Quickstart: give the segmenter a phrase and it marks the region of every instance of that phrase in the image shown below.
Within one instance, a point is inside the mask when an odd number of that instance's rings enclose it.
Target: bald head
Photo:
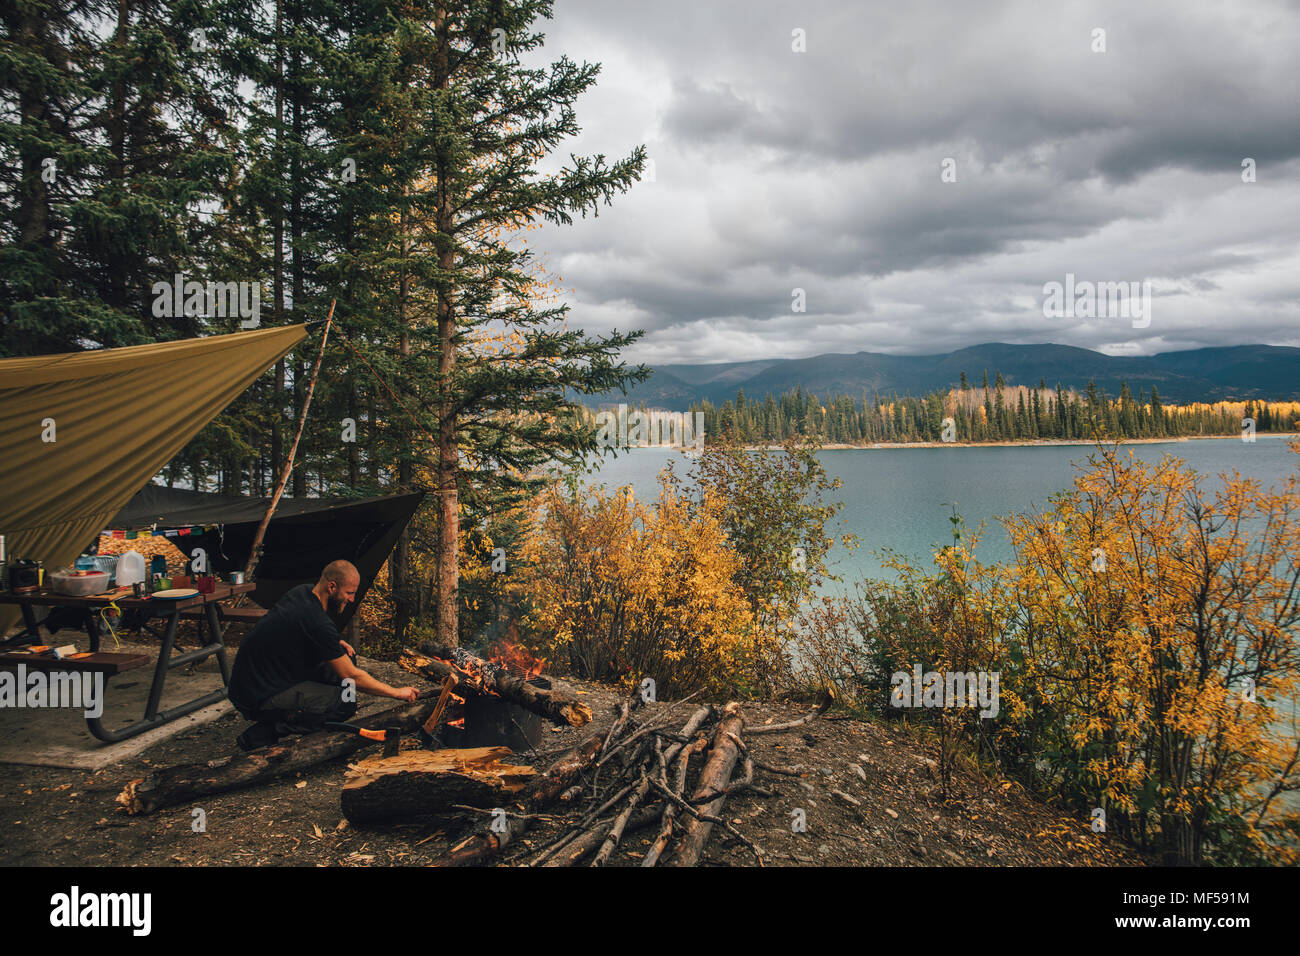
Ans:
[[[340,559],[332,562],[323,569],[320,578],[320,584],[333,583],[337,585],[343,585],[349,582],[359,584],[360,578],[358,570],[351,562]]]
[[[360,574],[352,563],[341,559],[332,562],[324,568],[318,581],[313,590],[326,610],[335,614],[341,614],[348,604],[354,600],[360,583]]]

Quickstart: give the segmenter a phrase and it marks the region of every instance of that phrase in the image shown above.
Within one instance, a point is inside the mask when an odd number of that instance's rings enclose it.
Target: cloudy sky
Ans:
[[[1300,345],[1300,2],[1293,0],[1094,2],[850,2],[846,0],[658,0],[654,3],[557,0],[543,54],[601,63],[601,76],[576,107],[582,132],[561,151],[621,157],[643,143],[653,163],[653,181],[643,181],[595,218],[543,231],[532,241],[568,293],[572,323],[591,332],[641,327],[647,333],[629,357],[650,363],[709,362],[860,351],[929,354],[984,342],[1066,343],[1123,355],[1242,343]],[[1153,299],[1150,325],[1139,329],[1127,318],[1044,318],[1044,285],[1071,273],[1081,282],[1149,281]],[[806,312],[791,310],[795,288],[806,290]],[[1243,159],[1254,159],[1256,182],[1243,182]],[[803,31],[806,52],[795,52],[795,30]],[[946,159],[957,181],[941,181]]]

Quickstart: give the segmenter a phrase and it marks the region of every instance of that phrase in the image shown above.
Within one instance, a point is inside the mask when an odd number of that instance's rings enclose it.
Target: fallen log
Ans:
[[[595,734],[559,756],[547,771],[527,785],[517,800],[527,811],[543,806],[559,798],[594,760],[603,745],[603,735]],[[473,834],[452,849],[444,863],[451,866],[467,866],[485,864],[490,858],[523,835],[528,828],[529,818],[525,816],[508,816],[503,823],[496,823],[495,829]]]
[[[761,725],[751,726],[747,732],[750,736],[779,733],[799,728],[822,716],[830,707],[834,700],[833,692],[827,688],[815,709],[802,717],[781,724]]]
[[[184,765],[154,771],[145,777],[131,780],[115,800],[130,815],[146,814],[165,807],[190,802],[198,798],[253,786],[291,772],[354,753],[369,743],[368,739],[350,732],[324,730],[303,736],[286,743],[237,754],[226,761]],[[364,718],[364,725],[370,728],[412,733],[432,712],[437,702],[429,699],[395,707]]]
[[[509,673],[505,668],[467,653],[463,649],[421,644],[420,652],[405,649],[398,661],[403,668],[440,684],[451,674],[456,678],[455,692],[462,694],[495,694],[559,724],[582,726],[591,721],[593,715],[589,706],[582,702],[567,688],[559,685],[541,686],[520,675]]]
[[[391,757],[369,757],[349,767],[340,798],[343,815],[355,825],[421,818],[448,812],[455,805],[468,805],[483,808],[498,807],[522,790],[537,772],[535,768],[505,763],[514,754],[507,747],[485,747],[471,749],[430,751],[410,750]]]
[[[685,832],[674,853],[665,863],[672,867],[690,867],[697,864],[712,830],[713,822],[700,817],[718,817],[726,798],[726,789],[740,752],[740,735],[745,726],[739,703],[734,702],[726,704],[712,741],[710,751],[698,780],[694,799],[704,799],[716,794],[687,824]]]

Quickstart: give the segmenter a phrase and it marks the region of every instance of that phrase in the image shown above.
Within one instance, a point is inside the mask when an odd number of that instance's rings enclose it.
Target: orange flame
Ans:
[[[488,652],[490,660],[505,667],[510,672],[530,679],[541,674],[546,663],[545,659],[535,657],[521,645],[500,639]]]

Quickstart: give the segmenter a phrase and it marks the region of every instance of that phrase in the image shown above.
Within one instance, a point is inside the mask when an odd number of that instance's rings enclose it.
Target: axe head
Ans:
[[[399,731],[390,729],[386,731],[382,755],[385,758],[395,756],[398,754],[401,736]]]

